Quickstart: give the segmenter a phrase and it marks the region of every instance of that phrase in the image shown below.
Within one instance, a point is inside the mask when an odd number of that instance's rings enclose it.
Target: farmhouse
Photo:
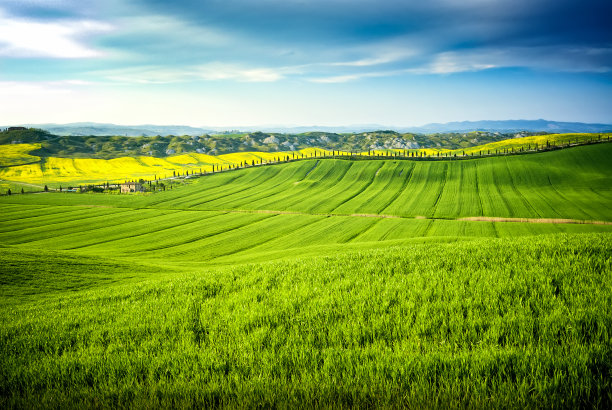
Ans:
[[[121,193],[140,192],[144,192],[144,189],[141,183],[129,182],[128,183],[124,183],[120,185],[121,191]]]

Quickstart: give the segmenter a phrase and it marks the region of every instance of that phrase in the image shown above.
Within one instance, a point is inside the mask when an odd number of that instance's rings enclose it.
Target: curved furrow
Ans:
[[[315,171],[316,165],[308,172],[308,176],[313,172],[324,172],[324,177],[312,180],[307,176],[296,181],[289,185],[286,189],[276,193],[276,195],[264,196],[250,204],[250,209],[288,209],[293,203],[301,203],[304,201],[309,201],[313,198],[308,196],[309,192],[313,196],[322,192],[330,186],[338,186],[338,184],[332,184],[333,180],[329,177],[330,173],[338,171],[344,175],[342,179],[349,175],[353,167],[351,163],[339,162],[322,162],[323,165]]]
[[[521,201],[529,213],[529,214],[525,216],[535,216],[540,217],[541,215],[529,202],[519,190],[516,185],[515,178],[506,158],[503,162],[507,172],[509,176],[508,181],[509,179],[510,186],[513,191],[516,195]]]
[[[0,234],[7,232],[15,232],[35,226],[42,226],[40,225],[51,226],[68,221],[76,221],[86,219],[92,216],[96,216],[100,213],[111,214],[121,212],[120,208],[108,208],[98,209],[86,208],[74,209],[74,208],[69,211],[60,213],[56,215],[52,214],[46,215],[39,218],[28,218],[12,224],[6,224],[6,226],[0,228]]]
[[[380,203],[387,200],[385,198],[395,192],[392,188],[398,183],[397,170],[402,167],[402,162],[388,161],[376,171],[374,179],[370,185],[358,195],[346,203],[346,207],[352,207],[355,213],[373,214],[378,213],[381,206]]]
[[[343,201],[330,211],[333,212],[341,213],[343,209],[347,207],[349,202],[356,198],[364,192],[367,188],[373,184],[376,177],[377,172],[384,166],[384,162],[381,162],[378,166],[375,172],[369,175],[371,176],[365,180],[365,184],[359,187],[357,191],[352,194],[348,197],[343,199]],[[353,213],[354,209],[351,209],[344,213]],[[367,168],[366,170],[365,166],[361,173],[367,172]]]
[[[222,201],[215,203],[215,207],[225,208],[252,209],[255,203],[261,199],[267,199],[274,200],[275,195],[286,192],[291,185],[292,180],[303,180],[305,177],[304,172],[308,168],[303,166],[299,167],[283,167],[283,170],[273,178],[266,181],[262,184],[245,189],[238,193],[235,198],[231,196],[225,197]]]
[[[478,202],[479,210],[478,215],[484,215],[483,201],[482,201],[480,185],[479,178],[479,174],[478,165],[479,161],[474,161],[474,165],[475,171],[474,173],[475,177],[475,189],[478,200]]]
[[[380,210],[379,213],[384,214],[387,210],[407,188],[410,182],[414,168],[414,162],[410,162],[410,167],[407,173],[404,178],[404,181],[400,189],[395,192],[395,193]],[[401,177],[401,172],[400,175]]]
[[[251,177],[248,181],[248,183],[231,183],[224,189],[208,191],[207,192],[205,184],[202,188],[200,198],[195,198],[193,201],[189,202],[189,208],[199,209],[204,205],[209,208],[219,208],[215,201],[223,201],[232,195],[239,194],[248,189],[258,189],[257,187],[261,184],[274,179],[282,171],[281,167],[266,166],[261,172],[251,173],[246,173],[245,170],[235,171],[236,172],[245,173]]]
[[[74,208],[64,206],[60,207],[49,205],[30,205],[26,206],[17,206],[13,209],[9,211],[2,210],[0,214],[0,223],[7,222],[13,222],[33,218],[39,218],[44,216],[58,214],[62,212],[69,212],[74,210]]]
[[[197,259],[211,258],[211,254],[219,248],[222,254],[228,254],[234,252],[227,250],[239,248],[246,243],[263,240],[268,235],[274,235],[276,231],[268,229],[267,223],[272,219],[276,219],[283,216],[279,214],[243,214],[250,216],[252,219],[234,226],[225,226],[213,232],[207,232],[192,239],[188,240],[180,240],[159,248],[151,248],[140,251],[139,253],[148,253],[152,251],[159,251],[161,256],[176,257],[184,258],[189,255],[193,256]]]
[[[506,196],[502,191],[502,186],[499,180],[498,174],[496,172],[496,168],[490,167],[492,182],[491,186],[494,188],[498,195],[491,195],[490,198],[492,202],[492,214],[496,216],[504,216],[504,212],[498,212],[498,206],[501,202],[504,206],[505,210],[507,211],[506,215],[512,217],[516,216],[516,212],[510,204]],[[495,201],[495,198],[498,198],[498,201]]]
[[[199,178],[193,185],[181,188],[179,191],[166,191],[161,194],[165,197],[158,201],[153,200],[148,202],[149,206],[162,205],[172,205],[177,201],[182,202],[193,197],[198,198],[202,195],[203,190],[213,191],[217,190],[221,192],[234,189],[234,184],[245,182],[251,183],[251,180],[260,177],[256,172],[243,172],[244,170],[235,171],[212,174],[205,175]]]
[[[259,205],[260,209],[269,206],[274,206],[274,208],[295,211],[306,211],[309,209],[314,197],[321,194],[332,187],[352,168],[353,164],[349,162],[337,160],[322,161],[322,166],[318,167],[306,178],[299,183],[288,189],[286,194],[282,198],[269,199],[263,200]]]
[[[449,166],[448,163],[444,163],[444,175],[442,179],[441,180],[441,185],[438,191],[438,194],[433,204],[430,209],[427,213],[426,215],[434,217],[434,216],[438,216],[436,214],[437,207],[441,197],[444,192],[444,188],[446,184],[448,174],[448,170]]]
[[[179,226],[183,228],[220,214],[212,213],[208,215],[200,213],[194,213],[187,215],[174,211],[169,213],[164,213],[154,216],[149,219],[128,223],[130,225],[118,224],[104,229],[94,235],[87,232],[69,237],[65,241],[57,240],[47,246],[67,250],[77,250],[92,249],[100,245],[105,245],[112,243],[118,245],[112,248],[114,253],[120,253],[125,251],[124,247],[119,245],[118,242],[125,239],[142,237],[148,234],[155,233],[155,235],[163,237],[168,231]]]
[[[63,236],[68,235],[73,236],[83,232],[90,232],[101,227],[107,227],[116,218],[121,218],[122,224],[127,214],[131,214],[127,221],[137,220],[143,216],[139,213],[128,209],[124,209],[116,213],[111,214],[111,220],[109,223],[109,215],[97,213],[88,218],[78,219],[72,219],[50,225],[46,224],[25,228],[21,230],[2,233],[0,235],[0,242],[15,245],[52,238],[56,240]]]
[[[177,248],[186,245],[194,246],[206,239],[213,238],[217,236],[242,229],[249,226],[277,216],[279,214],[235,214],[220,222],[222,224],[215,224],[210,221],[204,221],[205,225],[201,226],[196,230],[191,228],[181,236],[174,235],[170,238],[166,236],[156,241],[154,245],[150,245],[157,235],[157,232],[149,232],[148,245],[143,245],[139,242],[131,245],[126,244],[125,249],[135,255],[146,254],[153,252],[159,252],[161,256],[173,252]],[[193,224],[201,223],[203,221],[194,221]],[[223,214],[222,218],[231,214]]]
[[[201,177],[192,187],[184,188],[186,192],[182,189],[178,191],[170,192],[166,191],[165,195],[171,198],[165,198],[161,201],[153,201],[150,205],[161,205],[165,207],[171,207],[179,208],[182,204],[201,199],[205,190],[208,195],[207,201],[214,199],[215,195],[221,197],[230,192],[232,193],[236,191],[236,184],[243,182],[250,183],[263,177],[257,173],[249,173],[238,170],[224,174],[210,175]],[[219,180],[224,181],[219,184]],[[243,177],[247,180],[242,181]]]
[[[230,248],[225,246],[226,239],[217,242],[222,249],[217,252],[209,252],[207,257],[214,258],[218,258],[232,255],[255,253],[259,250],[272,249],[278,249],[275,243],[279,241],[283,244],[285,239],[301,232],[312,228],[312,220],[302,217],[282,215],[278,215],[283,219],[277,222],[278,227],[266,225],[264,229],[257,228],[259,235],[250,235],[250,240],[241,242],[236,241],[234,246]],[[237,236],[247,236],[240,232],[235,232]],[[213,244],[205,244],[206,249],[215,245]],[[286,247],[281,250],[290,250]],[[270,220],[265,221],[270,223]]]

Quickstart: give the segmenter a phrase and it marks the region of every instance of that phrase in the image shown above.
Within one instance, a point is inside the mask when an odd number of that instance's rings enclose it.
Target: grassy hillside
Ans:
[[[612,404],[612,333],[612,224],[550,223],[565,219],[612,221],[611,144],[603,144],[530,155],[450,161],[427,161],[315,159],[208,175],[171,190],[144,195],[52,193],[0,197],[0,407],[312,407],[582,407],[609,408]],[[503,218],[532,218],[523,222],[507,222]],[[465,217],[485,217],[483,222]]]
[[[327,215],[376,214],[411,217],[448,218],[470,217],[543,218],[612,221],[611,201],[612,197],[612,144],[601,144],[538,154],[455,161],[420,161],[386,160],[354,161],[338,159],[330,160],[310,160],[250,169],[244,169],[195,179],[187,186],[178,190],[159,192],[148,196],[118,198],[106,195],[81,195],[71,199],[72,203],[89,204],[199,210],[262,210],[285,211]],[[21,198],[14,196],[6,201],[64,205],[65,195],[47,194],[33,198]]]
[[[322,134],[311,143],[297,147],[291,144],[272,150],[261,150],[253,145],[242,145],[229,153],[218,155],[212,155],[187,143],[185,149],[176,150],[183,154],[176,154],[174,149],[169,150],[170,154],[150,151],[142,152],[126,148],[116,155],[104,156],[81,155],[76,152],[55,152],[44,147],[52,142],[75,149],[79,147],[64,139],[73,137],[54,137],[44,132],[40,137],[28,139],[44,142],[26,143],[13,139],[11,145],[0,145],[0,193],[4,193],[10,187],[29,190],[46,185],[53,188],[134,180],[151,180],[189,173],[205,173],[274,162],[324,156],[367,158],[379,156],[415,159],[431,158],[436,159],[491,155],[532,151],[598,141],[608,141],[611,134],[555,134],[506,139],[483,145],[475,143],[455,150],[442,147],[415,148],[404,140],[392,139],[381,145],[377,142],[357,151],[350,151]],[[351,136],[367,142],[372,140],[372,134]],[[129,145],[138,143],[127,137],[115,137],[128,139]],[[388,134],[381,132],[376,138]],[[236,136],[223,136],[230,139]],[[24,133],[31,131],[13,131]]]
[[[532,150],[543,147],[552,146],[564,146],[578,144],[591,141],[610,141],[611,134],[569,133],[564,134],[546,134],[542,135],[526,136],[519,138],[506,139],[481,145],[452,151],[476,155],[482,152],[498,152],[509,151],[518,152],[522,150]]]
[[[0,311],[0,403],[5,407],[64,407],[289,406],[528,407],[610,407],[611,302],[611,235],[545,236],[535,239],[480,240],[459,244],[418,245],[357,252],[214,269],[143,266],[140,258],[118,262],[114,259],[83,259],[72,253],[43,252],[14,249],[0,253],[3,271],[1,288],[5,305]]]

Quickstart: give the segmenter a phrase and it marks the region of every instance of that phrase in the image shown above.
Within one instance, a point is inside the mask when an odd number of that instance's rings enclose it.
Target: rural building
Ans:
[[[144,192],[144,189],[141,183],[129,182],[128,183],[124,183],[120,185],[121,191],[121,193],[140,192]]]

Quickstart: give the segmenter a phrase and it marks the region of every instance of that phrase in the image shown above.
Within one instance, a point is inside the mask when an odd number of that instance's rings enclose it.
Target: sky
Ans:
[[[43,123],[102,122],[128,125],[143,124],[240,127],[251,125],[346,126],[360,124],[381,124],[387,126],[418,126],[426,123],[475,120],[534,119],[612,123],[612,2],[605,0],[244,0],[0,0],[0,125]]]

